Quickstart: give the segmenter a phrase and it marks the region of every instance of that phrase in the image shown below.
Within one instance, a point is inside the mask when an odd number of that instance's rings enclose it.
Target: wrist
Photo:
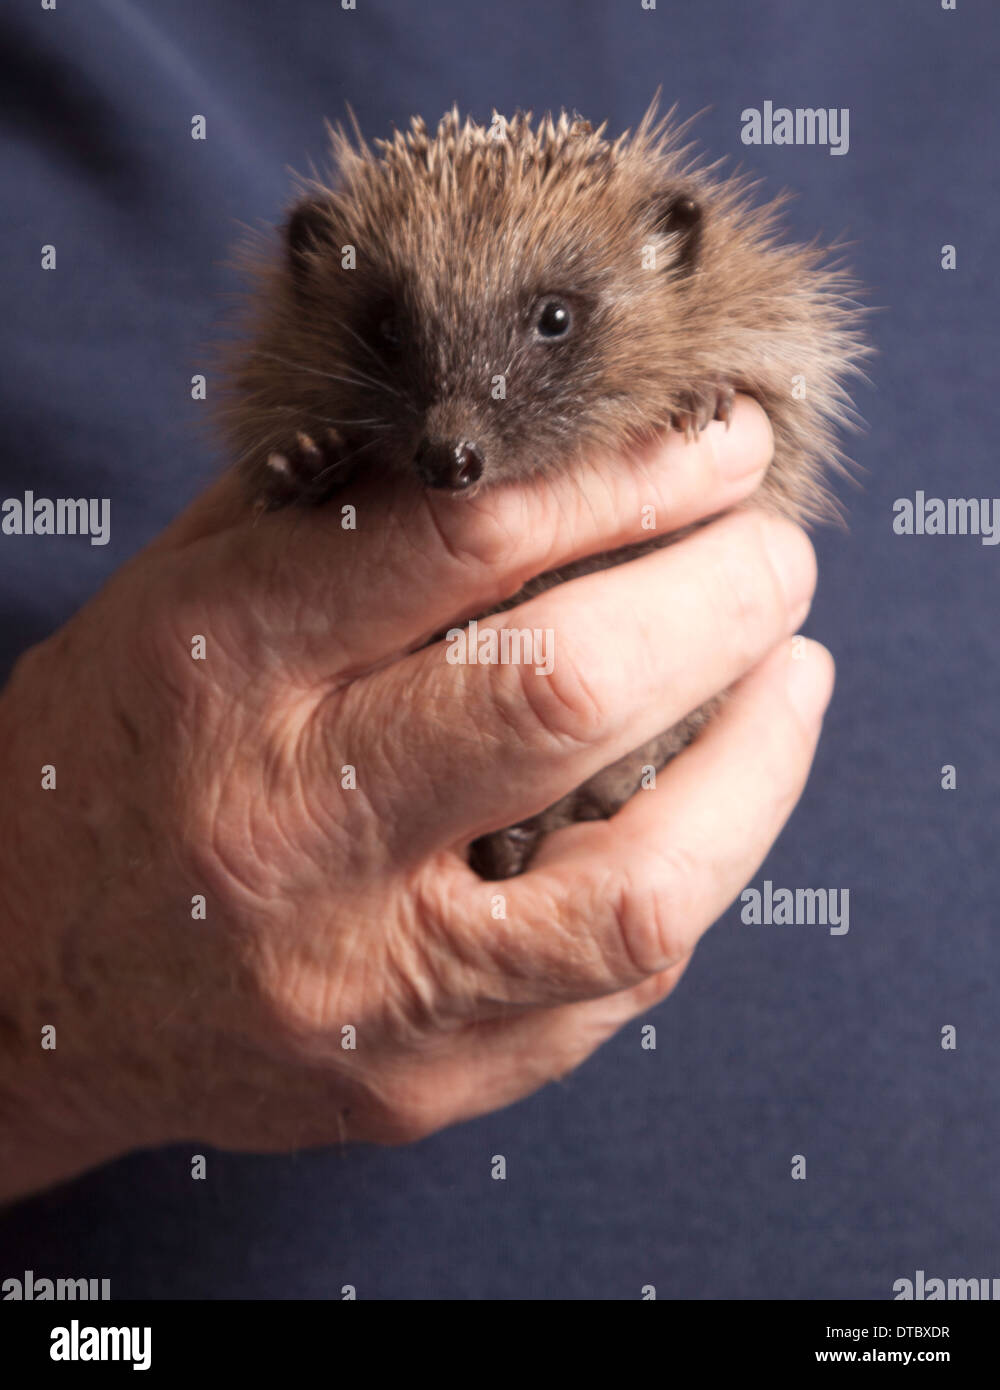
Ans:
[[[63,695],[55,683],[61,678],[47,643],[23,657],[0,698],[0,780],[9,792],[0,811],[0,1200],[8,1200],[59,1181],[130,1148],[113,1103],[115,1067],[107,1046],[114,1007],[112,977],[98,982],[87,959],[89,943],[99,939],[105,928],[101,913],[102,875],[81,815],[82,797],[68,748],[66,720],[52,717]]]

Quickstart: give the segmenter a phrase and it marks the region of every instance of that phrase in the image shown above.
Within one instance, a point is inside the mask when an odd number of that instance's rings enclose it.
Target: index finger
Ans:
[[[219,526],[224,540],[222,563],[231,565],[234,551],[269,603],[285,603],[292,613],[310,612],[309,635],[324,675],[341,660],[356,674],[419,646],[449,625],[489,611],[517,593],[529,579],[574,560],[667,534],[733,506],[752,494],[771,460],[774,445],[770,424],[761,407],[748,397],[736,397],[730,426],[715,421],[691,442],[675,431],[625,457],[600,456],[553,476],[498,486],[471,497],[454,497],[420,488],[416,482],[351,484],[326,507],[310,511],[295,508],[232,524],[232,497],[209,493],[169,530],[167,543],[185,544]],[[342,507],[353,507],[356,530],[342,526]]]

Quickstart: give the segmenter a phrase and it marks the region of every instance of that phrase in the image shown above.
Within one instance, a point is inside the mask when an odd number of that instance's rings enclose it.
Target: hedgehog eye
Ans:
[[[568,306],[563,300],[556,298],[547,298],[540,306],[535,323],[535,330],[538,336],[547,340],[564,338],[569,332],[572,325],[572,315]]]

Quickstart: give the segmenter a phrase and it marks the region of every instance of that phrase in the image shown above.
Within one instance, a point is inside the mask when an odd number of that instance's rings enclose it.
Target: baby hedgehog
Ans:
[[[695,433],[713,420],[728,420],[734,392],[746,392],[762,404],[774,427],[775,458],[753,501],[805,522],[836,515],[823,467],[841,463],[834,432],[854,418],[845,385],[865,357],[853,282],[818,246],[783,246],[775,222],[782,200],[754,207],[745,178],[726,178],[692,160],[671,115],[657,119],[654,103],[636,130],[612,141],[575,116],[547,117],[534,127],[529,112],[481,126],[450,111],[432,134],[422,119],[371,149],[359,135],[330,130],[336,171],[328,183],[310,179],[285,225],[283,255],[257,257],[250,329],[230,356],[225,429],[252,500],[263,507],[323,503],[360,471],[416,476],[426,487],[463,495],[551,470],[569,469],[585,455],[613,456],[667,428]],[[527,822],[483,836],[472,845],[469,860],[483,878],[504,879],[525,869],[541,837],[559,826],[612,815],[640,785],[645,767],[660,768],[687,744],[718,706],[716,699]],[[536,578],[501,607],[508,608],[556,583],[616,564],[679,538],[677,532],[579,562]]]

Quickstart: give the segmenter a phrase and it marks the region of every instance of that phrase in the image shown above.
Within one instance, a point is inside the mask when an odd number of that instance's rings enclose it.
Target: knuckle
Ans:
[[[454,912],[447,901],[448,893],[441,884],[433,883],[430,875],[423,875],[411,889],[407,926],[402,935],[406,942],[405,952],[394,951],[396,977],[404,986],[398,991],[407,1005],[405,1014],[411,1045],[418,1046],[428,1037],[439,1037],[459,1026],[464,1017],[473,981],[473,966],[463,958],[458,934],[453,929]]]
[[[642,978],[662,972],[682,959],[689,951],[694,919],[694,892],[695,865],[689,853],[680,849],[670,849],[644,859],[623,872],[610,899],[618,940],[630,966]]]
[[[599,652],[591,653],[563,639],[557,643],[551,669],[547,674],[538,671],[530,660],[495,665],[490,668],[492,701],[500,720],[529,744],[540,741],[590,746],[600,743],[610,731],[610,711],[615,707],[606,690],[608,672]]]
[[[424,500],[432,526],[447,557],[462,569],[491,574],[506,561],[510,553],[512,542],[511,534],[502,514],[495,509],[484,507],[456,507],[447,499],[427,495]]]

